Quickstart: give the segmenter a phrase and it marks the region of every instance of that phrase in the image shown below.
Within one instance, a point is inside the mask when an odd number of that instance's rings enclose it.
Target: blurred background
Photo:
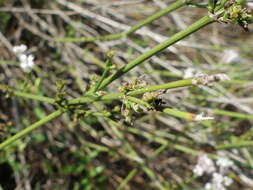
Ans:
[[[252,140],[253,100],[253,44],[252,25],[249,25],[249,32],[237,25],[220,23],[214,23],[204,28],[153,57],[111,84],[108,88],[108,92],[117,92],[123,81],[131,82],[137,78],[141,78],[151,85],[165,83],[182,79],[186,76],[202,73],[212,74],[219,73],[226,73],[231,79],[209,87],[194,87],[169,90],[161,96],[167,107],[198,114],[203,112],[215,118],[214,120],[199,122],[185,120],[157,112],[133,113],[133,125],[125,122],[119,111],[122,106],[122,101],[86,105],[93,111],[107,110],[113,115],[108,119],[92,115],[78,119],[71,114],[66,114],[48,123],[6,150],[0,153],[0,189],[8,190],[15,189],[35,190],[40,189],[83,189],[87,190],[100,189],[203,189],[210,176],[195,177],[192,171],[197,162],[197,154],[201,152],[224,156],[234,161],[234,166],[227,174],[235,181],[227,188],[232,190],[243,189],[248,190],[253,189],[253,155],[252,146],[225,147],[221,145],[237,142]],[[50,97],[55,97],[57,93],[56,81],[65,80],[65,90],[69,99],[82,96],[91,80],[101,75],[105,66],[106,53],[112,49],[116,52],[112,62],[119,68],[177,32],[183,29],[208,13],[206,9],[186,6],[162,17],[126,38],[105,41],[81,42],[79,38],[117,33],[125,30],[175,1],[167,0],[42,0],[0,0],[0,82],[20,90]],[[1,141],[23,129],[27,126],[54,111],[55,107],[49,104],[13,96],[6,97],[4,93],[0,91],[0,137]],[[17,57],[13,51],[13,47],[24,43],[28,48],[27,52],[35,57],[35,64],[30,73],[21,69]],[[116,128],[120,133],[120,139],[115,132]],[[67,41],[76,38],[75,42]]]

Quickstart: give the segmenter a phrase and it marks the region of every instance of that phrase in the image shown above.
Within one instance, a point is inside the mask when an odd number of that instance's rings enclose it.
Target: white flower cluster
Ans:
[[[226,190],[226,188],[224,187],[231,185],[233,181],[232,180],[232,179],[226,176],[221,175],[223,174],[217,173],[216,172],[212,174],[212,178],[211,182],[207,183],[206,182],[205,189],[208,190]]]
[[[199,176],[203,176],[201,175],[206,174],[212,175],[212,178],[210,182],[206,183],[205,188],[207,190],[226,190],[226,186],[227,187],[232,184],[233,180],[225,175],[227,169],[233,166],[233,162],[230,160],[224,157],[220,157],[216,162],[216,165],[206,154],[201,154],[198,158],[198,160],[197,164],[193,170],[193,173]]]
[[[216,162],[216,163],[220,168],[221,169],[226,169],[232,167],[234,164],[232,161],[225,157],[219,157],[219,158]]]
[[[22,44],[18,46],[14,46],[13,49],[13,51],[17,56],[20,62],[20,67],[26,72],[30,71],[34,66],[34,56],[32,55],[28,55],[26,54],[27,46],[23,44]]]
[[[216,170],[214,162],[205,154],[203,154],[198,157],[198,161],[197,164],[193,170],[193,173],[199,176],[201,176],[205,173],[209,174],[214,172]]]

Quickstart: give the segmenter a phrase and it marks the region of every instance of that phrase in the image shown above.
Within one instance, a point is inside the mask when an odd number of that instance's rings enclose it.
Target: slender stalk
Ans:
[[[199,153],[199,151],[189,148],[188,147],[177,144],[174,144],[172,147],[179,151],[186,153],[188,153],[194,155],[198,155]]]
[[[208,16],[204,16],[193,24],[186,28],[186,29],[179,32],[174,35],[163,42],[159,44],[145,53],[141,55],[126,65],[122,67],[115,73],[106,78],[102,83],[99,88],[99,90],[105,87],[112,82],[143,62],[151,57],[156,54],[186,37],[200,29],[209,24],[214,22],[214,19]]]
[[[166,142],[168,143],[163,144],[151,154],[148,158],[148,159],[152,159],[156,157],[163,151],[171,145],[171,142]]]
[[[164,108],[166,109],[163,109],[164,114],[165,113],[176,117],[185,119],[190,120],[194,120],[194,119],[196,115],[188,112],[184,112],[174,109],[168,108]]]
[[[220,145],[216,146],[216,149],[220,150],[224,149],[237,148],[244,147],[253,146],[253,141],[237,141],[239,142],[234,142]]]
[[[96,85],[94,89],[92,89],[92,93],[98,92],[96,91],[100,88],[99,87],[104,79],[105,79],[108,74],[110,70],[110,68],[108,67],[106,67],[101,77]]]
[[[148,92],[160,90],[165,89],[163,90],[169,89],[182,87],[191,86],[192,84],[192,79],[183,79],[185,80],[180,80],[173,82],[168,83],[159,85],[155,85],[147,87],[137,90],[132,91],[127,94],[128,95],[132,96],[142,94]]]
[[[51,98],[43,96],[36,95],[29,93],[19,91],[11,88],[5,85],[0,85],[0,91],[6,92],[12,95],[13,95],[26,98],[30,99],[39,100],[37,101],[47,102],[53,104],[55,103],[53,102],[55,102],[53,98]]]
[[[227,111],[223,110],[216,109],[212,111],[214,112],[214,113],[218,115],[223,115],[227,116],[232,117],[243,119],[246,119],[253,120],[253,115],[249,114],[238,113],[236,112]]]
[[[1,143],[0,144],[0,150],[2,150],[11,144],[15,142],[31,132],[36,129],[40,127],[50,121],[56,118],[65,112],[61,110],[58,110],[54,112],[42,119],[29,126],[23,130],[12,136],[7,139]]]
[[[58,39],[56,39],[56,42],[77,42],[75,43],[82,42],[93,42],[99,40],[115,40],[123,37],[124,35],[124,33],[122,32],[120,33],[112,34],[100,36],[90,37],[85,37],[77,38],[69,37]]]
[[[108,52],[107,55],[106,66],[102,75],[100,79],[97,83],[94,89],[91,89],[91,93],[93,93],[98,92],[96,91],[100,88],[99,87],[104,79],[108,76],[110,71],[112,68],[112,59],[114,55],[114,51],[112,50]]]
[[[116,190],[120,190],[124,188],[127,183],[138,173],[138,171],[135,167],[134,169],[132,169],[125,179],[121,182],[121,183],[117,188]]]
[[[174,11],[183,6],[189,1],[185,0],[177,0],[177,1],[171,4],[165,8],[161,10],[149,17],[145,19],[129,29],[126,33],[125,31],[125,35],[129,35],[133,33],[144,26],[165,15],[173,11]]]
[[[151,23],[152,22],[169,13],[185,5],[190,0],[177,0],[177,1],[171,4],[165,8],[159,11],[143,20],[138,23],[125,32],[121,32],[119,33],[106,35],[102,36],[92,37],[74,38],[68,38],[58,39],[55,41],[60,42],[64,42],[68,41],[73,42],[93,42],[97,40],[113,40],[128,36],[131,34],[132,34],[144,26]]]

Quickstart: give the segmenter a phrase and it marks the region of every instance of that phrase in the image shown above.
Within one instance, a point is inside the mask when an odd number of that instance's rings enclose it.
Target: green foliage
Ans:
[[[109,51],[104,62],[94,57],[91,49],[85,53],[85,58],[93,57],[84,61],[83,65],[87,66],[90,60],[96,60],[96,65],[104,70],[88,71],[82,71],[74,62],[66,66],[58,63],[63,53],[59,50],[54,48],[52,58],[55,62],[43,70],[44,65],[37,66],[33,72],[20,74],[13,80],[17,87],[15,88],[5,84],[0,84],[0,91],[12,98],[15,108],[25,108],[19,118],[15,118],[15,124],[24,124],[29,127],[14,127],[7,131],[10,137],[0,143],[0,149],[4,154],[1,158],[1,162],[8,162],[16,173],[20,174],[31,167],[36,161],[36,157],[28,146],[45,147],[38,157],[43,157],[36,166],[41,176],[48,175],[53,180],[58,177],[66,180],[66,184],[60,184],[54,189],[105,189],[110,182],[109,177],[114,174],[106,174],[112,163],[124,168],[123,174],[116,167],[114,179],[119,189],[123,189],[137,174],[158,189],[178,189],[183,188],[187,189],[195,178],[188,174],[191,172],[183,171],[190,180],[179,182],[183,177],[174,176],[167,182],[158,172],[165,170],[164,166],[154,167],[155,159],[160,156],[164,158],[168,155],[180,159],[181,155],[186,158],[190,154],[195,155],[201,152],[194,138],[186,133],[199,129],[206,133],[211,132],[217,142],[214,148],[218,150],[242,147],[252,146],[251,135],[252,131],[248,130],[243,134],[237,135],[229,129],[243,120],[253,120],[253,115],[238,113],[234,110],[216,110],[206,97],[216,98],[197,86],[212,88],[211,83],[221,80],[216,74],[195,76],[183,80],[181,74],[160,70],[147,70],[149,74],[156,73],[172,82],[156,85],[151,85],[141,78],[133,79],[128,78],[130,82],[124,82],[112,90],[113,82],[142,64],[148,65],[148,59],[208,25],[218,21],[242,24],[244,29],[253,17],[239,4],[234,2],[227,7],[226,0],[220,1],[210,0],[208,5],[191,4],[191,1],[178,0],[162,10],[138,23],[125,32],[96,37],[75,39],[75,28],[68,24],[66,28],[66,39],[58,39],[57,42],[93,42],[97,40],[112,40],[122,38],[127,38],[139,29],[164,15],[181,7],[188,5],[207,8],[209,13],[201,18],[191,25],[133,59],[134,48],[127,48],[127,56],[132,60],[118,69],[114,62],[117,49]],[[186,108],[177,106],[177,102],[164,103],[162,95],[169,89],[174,90],[191,86],[187,101],[193,103],[189,106],[186,102]],[[230,84],[247,84],[252,72],[248,71],[242,75],[239,67],[234,66],[234,73],[233,80],[223,84],[231,91],[237,91],[237,87]],[[195,113],[198,108],[207,107],[216,115],[234,118],[233,122],[227,121],[215,124],[210,121],[201,121],[206,119],[204,115]],[[31,155],[31,165],[23,164],[14,154],[15,150],[18,153],[28,151],[26,155]],[[137,39],[133,36],[133,43],[145,48],[150,45],[150,38]],[[160,112],[178,119],[168,125],[172,128],[164,131],[162,123],[168,123],[166,117],[161,117]],[[214,63],[213,59],[203,54],[195,58],[196,66],[200,66],[203,58]],[[31,109],[26,101],[20,100],[16,101],[15,97],[33,100],[31,113],[25,111]],[[10,18],[10,14],[1,14],[4,29]],[[37,0],[32,1],[33,7],[43,7],[44,1]],[[223,62],[214,66],[217,70],[227,68]],[[177,160],[166,159],[166,164],[177,164]],[[45,125],[47,125],[46,129],[37,133],[31,133]],[[43,188],[38,180],[34,185],[35,189]],[[93,43],[84,43],[85,49],[90,46],[95,49]],[[249,155],[246,167],[250,166],[252,160]],[[162,155],[163,151],[168,148],[169,154]],[[82,86],[84,80],[89,81],[86,86]],[[86,72],[82,77],[75,73]],[[169,182],[175,179],[179,179],[175,184]],[[32,39],[32,34],[28,34],[28,40]],[[120,158],[123,163],[115,164]],[[63,120],[54,120],[61,116]],[[211,156],[216,157],[215,153],[211,152]],[[77,84],[68,83],[75,80]],[[135,127],[128,124],[134,124],[137,119]],[[110,164],[104,164],[105,159]],[[183,100],[174,98],[178,102]],[[68,123],[67,127],[61,123]],[[170,29],[174,33],[176,29]],[[190,109],[193,113],[186,111]],[[30,124],[31,120],[36,122]],[[137,179],[133,184],[138,183]],[[175,107],[171,108],[172,103]],[[101,73],[100,77],[97,73]]]

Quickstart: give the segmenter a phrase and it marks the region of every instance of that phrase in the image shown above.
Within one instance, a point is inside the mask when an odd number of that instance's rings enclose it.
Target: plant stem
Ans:
[[[175,116],[176,117],[185,119],[190,120],[194,120],[194,119],[196,115],[192,113],[179,111],[179,110],[169,108],[165,108],[164,110],[163,108],[163,112],[169,115]]]
[[[23,130],[12,136],[7,139],[0,144],[0,150],[2,150],[7,147],[7,146],[11,144],[28,134],[34,130],[40,127],[50,121],[56,118],[65,112],[61,110],[58,110],[54,112],[42,119],[29,126]]]
[[[166,90],[168,89],[181,87],[192,86],[192,79],[183,79],[185,80],[180,80],[159,85],[155,85],[151,86],[136,90],[131,91],[126,94],[129,96],[133,96],[143,94],[147,92],[149,92],[159,90]],[[101,100],[101,101],[106,100],[108,100],[119,99],[125,95],[124,93],[111,93],[100,97],[88,96],[83,97],[74,99],[69,101],[68,103],[71,104],[79,104],[91,102]]]
[[[136,90],[132,91],[126,94],[132,96],[136,95],[143,94],[146,92],[156,91],[159,90],[163,90],[182,87],[189,86],[193,85],[192,84],[192,79],[183,79],[185,80],[180,80],[173,82],[163,84],[159,85],[155,85],[151,86]]]
[[[110,68],[108,67],[106,67],[101,77],[96,85],[94,89],[93,88],[91,92],[94,93],[98,91],[99,87],[104,79],[105,79],[108,74],[110,70]]]
[[[115,40],[121,38],[122,38],[124,33],[122,32],[120,33],[118,33],[106,35],[101,36],[89,37],[84,37],[78,38],[68,37],[64,38],[56,39],[56,42],[77,42],[75,43],[82,42],[93,42],[99,40]]]
[[[47,102],[53,104],[55,103],[53,102],[55,102],[53,98],[51,98],[43,96],[36,95],[29,93],[23,92],[16,90],[13,89],[5,85],[0,85],[0,91],[2,91],[11,94],[9,95],[13,95],[26,98],[30,99],[39,100],[37,101]]]
[[[132,61],[131,61],[126,65],[122,67],[115,73],[106,78],[102,83],[99,88],[99,90],[100,90],[105,87],[109,84],[129,71],[146,60],[170,46],[186,37],[200,29],[209,24],[215,21],[214,20],[214,19],[208,16],[204,16],[193,24],[188,27],[185,29],[177,33],[163,42],[159,44],[145,53],[141,55]]]
[[[223,110],[216,109],[212,111],[214,112],[214,113],[218,115],[223,115],[227,116],[232,117],[243,119],[246,119],[253,120],[253,115],[251,114],[246,114],[234,112]]]
[[[121,183],[117,188],[116,190],[120,190],[124,188],[127,183],[138,173],[138,171],[135,167],[134,169],[132,169],[125,179],[121,182]]]
[[[112,64],[112,59],[114,55],[114,51],[112,50],[108,52],[107,55],[106,66],[103,73],[101,77],[97,83],[94,89],[91,89],[91,93],[93,93],[98,92],[96,91],[100,88],[99,87],[104,79],[108,76],[111,69],[111,67],[113,63]]]
[[[144,26],[165,15],[185,5],[186,3],[187,5],[187,1],[185,0],[177,0],[177,1],[171,4],[165,8],[161,10],[149,17],[145,19],[129,29],[126,33],[125,31],[125,35],[129,35],[133,33]]]
[[[125,32],[115,33],[117,34],[112,34],[101,36],[92,37],[74,38],[68,38],[58,39],[55,41],[60,42],[64,42],[68,41],[73,42],[93,42],[97,40],[113,40],[128,36],[131,34],[132,34],[144,26],[148,24],[173,11],[187,4],[187,0],[177,0],[177,1],[171,4],[165,8],[159,11],[145,19],[141,21],[135,25]]]
[[[242,147],[253,146],[253,141],[237,141],[239,142],[234,142],[221,145],[216,146],[216,149],[220,150],[224,149],[237,148]]]

